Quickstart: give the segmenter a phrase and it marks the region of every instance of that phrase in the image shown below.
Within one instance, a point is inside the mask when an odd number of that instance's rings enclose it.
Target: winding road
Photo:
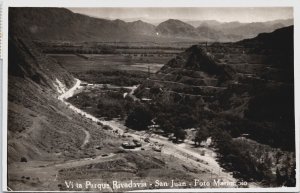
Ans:
[[[81,81],[78,79],[76,79],[76,82],[74,86],[70,89],[59,96],[58,95],[58,99],[65,103],[66,105],[74,111],[78,113],[87,117],[88,114],[77,108],[65,100],[71,97],[72,97],[77,89],[81,88]],[[90,134],[88,130],[83,129],[83,131],[85,134],[86,135],[84,140],[81,146],[82,147],[83,147],[88,143],[89,143],[90,138]]]
[[[157,135],[153,135],[149,137],[151,143],[158,143],[163,145],[162,153],[175,157],[182,160],[191,165],[208,170],[211,174],[220,179],[232,182],[236,182],[238,180],[233,177],[231,173],[224,171],[216,160],[216,153],[210,149],[206,149],[206,152],[210,152],[203,156],[194,148],[192,148],[192,145],[188,143],[179,144],[175,144],[169,141],[164,137]],[[81,81],[77,79],[75,85],[70,89],[58,97],[63,102],[71,109],[77,113],[96,122],[99,122],[112,128],[112,130],[117,130],[119,135],[123,135],[126,127],[120,123],[115,121],[106,121],[100,120],[92,115],[87,113],[71,104],[65,101],[66,99],[71,97],[76,93],[74,92],[83,86],[80,87]],[[126,135],[133,137],[131,138],[140,139],[145,136],[145,133],[138,132],[130,133],[126,133]],[[86,136],[83,142],[82,147],[86,145],[89,141],[90,137],[90,133],[86,130],[84,130]],[[252,184],[251,187],[259,187],[256,185]]]

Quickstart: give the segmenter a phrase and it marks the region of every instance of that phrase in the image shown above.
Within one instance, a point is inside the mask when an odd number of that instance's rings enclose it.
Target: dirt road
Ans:
[[[58,95],[58,99],[62,101],[67,105],[73,110],[78,113],[83,115],[88,114],[84,112],[77,108],[71,104],[65,101],[67,99],[73,96],[76,90],[80,88],[81,88],[81,81],[78,79],[76,79],[76,82],[74,86],[70,89],[59,96]],[[90,138],[90,134],[88,130],[83,129],[83,131],[85,134],[85,138],[81,146],[82,147],[89,143]]]
[[[231,173],[224,171],[216,160],[216,153],[211,149],[204,149],[207,153],[206,155],[202,155],[196,150],[188,143],[179,144],[175,144],[163,137],[157,135],[153,135],[149,137],[151,143],[158,143],[163,145],[162,152],[163,153],[168,155],[173,156],[182,160],[189,164],[203,168],[209,171],[213,175],[217,178],[232,182],[236,182],[238,180],[233,177]],[[99,122],[112,128],[112,130],[118,131],[118,135],[123,135],[126,127],[118,122],[114,121],[104,121],[97,118],[89,114],[69,103],[64,100],[74,95],[74,91],[81,87],[80,84],[81,81],[77,79],[76,84],[69,90],[65,93],[61,95],[59,99],[66,103],[70,109],[96,122]],[[145,134],[140,132],[131,132],[125,134],[139,140],[143,138]],[[83,146],[89,142],[89,136],[90,138],[89,132],[85,129],[86,137],[83,143]],[[258,187],[253,185],[251,186]]]
[[[210,149],[205,148],[205,151],[210,153],[204,156],[200,155],[200,153],[193,149],[192,145],[185,143],[179,144],[175,144],[165,138],[158,135],[153,135],[149,137],[151,143],[157,143],[163,145],[162,153],[166,154],[171,155],[180,159],[181,159],[190,164],[198,166],[207,170],[216,176],[220,178],[225,179],[228,181],[236,182],[237,180],[229,173],[224,171],[216,160],[215,153]],[[115,130],[119,130],[119,132],[122,132],[127,128],[123,125],[122,125],[116,121],[106,121],[105,123]],[[130,136],[136,139],[140,139],[146,137],[145,133],[139,132],[133,133],[125,133]]]

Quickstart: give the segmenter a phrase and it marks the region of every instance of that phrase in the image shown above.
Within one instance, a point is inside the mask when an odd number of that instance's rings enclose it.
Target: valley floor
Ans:
[[[143,180],[148,182],[148,186],[142,189],[157,188],[171,188],[170,184],[167,186],[157,186],[153,185],[153,181],[167,179],[169,180],[174,179],[186,180],[189,188],[201,188],[193,186],[194,179],[200,179],[204,182],[211,182],[210,186],[205,188],[234,187],[238,187],[239,181],[232,176],[232,174],[224,170],[218,163],[216,154],[213,148],[207,147],[195,148],[192,141],[187,140],[183,143],[179,144],[174,144],[165,137],[154,134],[149,134],[144,131],[136,131],[129,129],[120,122],[116,120],[107,121],[99,119],[67,102],[66,99],[71,97],[85,88],[80,80],[76,79],[76,83],[72,88],[58,96],[58,99],[62,101],[66,106],[78,114],[88,119],[104,126],[109,126],[111,133],[115,135],[116,140],[123,140],[124,135],[128,141],[135,139],[141,142],[144,146],[131,150],[127,150],[120,148],[119,152],[112,152],[105,154],[96,155],[92,157],[68,160],[50,161],[29,161],[25,163],[21,163],[17,162],[9,165],[9,179],[15,179],[10,188],[14,190],[74,190],[66,187],[67,180],[78,180],[83,183],[89,180],[103,181],[104,179],[111,180],[117,179],[122,181],[131,179],[130,175],[123,173],[131,172],[132,168],[126,169],[129,166],[107,166],[107,164],[118,162],[131,156],[135,159],[145,159],[143,158],[159,160],[162,164],[160,170],[154,169],[149,170],[146,168],[134,168],[139,172],[155,172],[149,176],[133,175],[132,178],[137,180]],[[83,131],[85,135],[83,142],[82,140],[81,149],[89,145],[91,134],[87,129]],[[114,175],[108,174],[104,176],[93,173],[99,171],[95,166],[103,164],[100,171],[105,172],[112,172]],[[230,183],[234,184],[230,186],[213,184],[214,180],[218,180]],[[158,144],[163,147],[161,152],[155,152],[152,147]],[[259,187],[259,185],[248,181],[247,187]],[[118,191],[112,186],[104,191]],[[136,87],[132,87],[128,95],[132,94]],[[90,186],[89,188],[83,188],[83,190],[96,190]],[[143,142],[146,137],[151,141],[149,143]],[[93,175],[87,174],[92,171]]]
[[[187,164],[187,165],[206,170],[213,178],[221,179],[224,181],[237,182],[237,179],[233,178],[232,173],[227,172],[223,169],[221,167],[217,161],[217,157],[215,152],[213,148],[204,147],[200,148],[194,148],[192,141],[185,140],[185,143],[179,144],[175,144],[170,141],[165,137],[158,135],[154,134],[150,135],[143,131],[136,131],[130,130],[126,134],[128,138],[130,138],[142,141],[147,136],[150,140],[150,146],[157,143],[163,146],[161,153],[166,156],[175,157],[181,160]],[[121,136],[125,134],[124,131],[129,129],[121,123],[115,120],[109,121],[100,120],[69,103],[64,100],[73,96],[75,90],[79,89],[83,86],[80,86],[81,81],[77,79],[77,83],[72,88],[62,95],[59,98],[65,102],[68,106],[70,108],[76,112],[96,122],[99,122],[105,125],[109,126],[116,135]],[[89,133],[86,133],[86,139],[83,144],[86,144],[89,137]],[[254,183],[250,183],[249,186],[252,187],[260,187]],[[205,152],[205,155],[200,155],[200,151]],[[131,95],[136,87],[133,87],[131,92]]]
[[[97,181],[106,179],[109,185],[109,180],[114,180],[127,181],[131,179],[147,181],[149,186],[142,189],[156,188],[171,188],[170,184],[165,187],[155,186],[153,181],[166,179],[185,180],[190,188],[200,188],[192,186],[193,180],[200,179],[205,182],[206,181],[220,180],[224,182],[232,182],[236,188],[238,180],[232,177],[232,173],[224,171],[217,162],[216,154],[212,148],[194,148],[191,141],[187,141],[181,144],[174,144],[165,137],[153,134],[151,136],[143,131],[134,131],[127,128],[121,123],[115,120],[107,121],[99,119],[67,102],[66,99],[73,96],[75,92],[79,92],[83,87],[80,80],[77,79],[75,85],[57,98],[64,102],[67,107],[86,118],[98,123],[109,126],[111,132],[119,141],[125,134],[127,140],[137,139],[143,144],[142,148],[136,148],[133,150],[127,150],[120,148],[119,152],[112,152],[105,154],[96,155],[92,157],[68,160],[48,161],[29,161],[25,163],[21,163],[17,162],[9,165],[9,179],[18,179],[13,181],[10,188],[14,190],[75,190],[66,188],[67,181],[71,180],[84,183],[88,180]],[[125,165],[117,163],[126,160],[131,159],[153,159],[159,162],[158,166],[152,166],[152,170],[144,166],[140,166],[136,163],[126,163]],[[89,145],[91,135],[88,130],[84,130],[85,137],[82,142],[81,149]],[[142,173],[147,171],[151,174],[127,175],[133,171],[132,166],[128,167],[127,164],[131,165],[135,164],[135,172]],[[156,152],[152,149],[155,144],[159,144],[163,147],[161,152]],[[229,187],[211,183],[210,188]],[[106,191],[119,191],[119,189],[114,189],[112,184]],[[150,143],[147,143],[142,140],[146,137],[150,138]],[[258,187],[258,184],[250,183],[248,187]],[[94,172],[99,172],[99,169],[102,173],[111,172],[104,175]],[[83,190],[96,190],[90,187],[88,188],[83,188]],[[151,160],[150,165],[156,163]],[[100,168],[95,167],[103,164]],[[115,166],[108,166],[112,163]],[[157,171],[156,167],[161,168]],[[204,150],[205,154],[201,154]]]

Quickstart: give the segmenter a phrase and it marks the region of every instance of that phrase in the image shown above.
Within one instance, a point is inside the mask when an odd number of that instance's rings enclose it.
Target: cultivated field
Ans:
[[[53,57],[71,72],[76,73],[87,71],[103,71],[112,70],[141,71],[148,72],[148,67],[150,68],[150,72],[154,73],[162,67],[165,62],[169,60],[169,57],[149,57],[133,58],[132,56],[128,56],[109,54],[102,54],[92,55],[88,54],[84,55],[66,54],[49,54],[49,56]]]

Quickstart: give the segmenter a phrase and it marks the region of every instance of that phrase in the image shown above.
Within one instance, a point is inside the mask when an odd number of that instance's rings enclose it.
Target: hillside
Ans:
[[[202,174],[201,179],[209,179],[209,170],[211,166],[200,167],[194,159],[190,159],[187,163],[185,150],[176,152],[176,146],[169,142],[165,145],[168,152],[172,152],[168,154],[154,151],[148,142],[142,142],[143,146],[132,151],[128,151],[120,145],[125,142],[141,139],[142,135],[124,133],[123,127],[107,121],[101,122],[97,119],[75,107],[71,104],[64,101],[63,96],[71,96],[69,90],[80,93],[81,89],[80,82],[56,60],[43,52],[38,43],[30,39],[41,38],[66,37],[67,31],[61,31],[66,34],[59,35],[60,31],[48,34],[41,33],[41,28],[29,28],[21,22],[16,21],[10,27],[9,41],[8,80],[8,100],[7,175],[8,187],[16,191],[50,191],[67,190],[100,191],[98,187],[86,187],[82,189],[72,189],[67,187],[65,182],[69,180],[84,183],[88,179],[97,183],[110,183],[109,190],[102,189],[103,192],[112,191],[113,181],[117,179],[125,184],[131,178],[151,184],[157,179],[166,180],[175,179],[192,181],[198,172]],[[132,190],[137,188],[123,188],[118,189],[114,187],[114,191]],[[233,180],[230,175],[222,175],[227,179]],[[144,25],[139,22],[132,25]],[[123,21],[115,21],[122,25]],[[149,185],[143,189],[153,187]],[[120,99],[124,100],[121,94]]]
[[[240,44],[245,46],[254,45],[264,46],[264,48],[276,49],[281,49],[281,50],[283,52],[288,52],[293,55],[293,35],[294,27],[292,26],[282,28],[278,29],[271,33],[261,33],[254,38],[250,39],[246,39],[238,42],[238,44]],[[284,48],[286,49],[282,49],[280,48]]]
[[[62,84],[66,89],[70,87],[75,83],[73,76],[69,73],[59,64],[54,60],[52,58],[46,57],[41,52],[37,46],[33,42],[13,37],[9,39],[9,64],[9,73],[10,75],[26,79],[33,81],[37,84],[53,91],[56,92],[58,87]]]
[[[230,68],[219,65],[214,61],[212,57],[206,54],[205,49],[195,45],[191,47],[171,60],[165,65],[153,76],[148,79],[136,92],[137,96],[142,97],[159,97],[160,99],[170,100],[170,98],[176,98],[181,97],[183,101],[187,100],[187,104],[192,100],[197,101],[205,99],[213,98],[216,93],[224,89],[224,85],[231,79],[233,70]],[[162,89],[162,93],[159,94],[151,92],[151,88],[158,88]]]
[[[233,181],[235,180],[231,175],[224,172],[220,173],[220,166],[213,159],[208,166],[201,155],[191,148],[187,150],[174,144],[169,141],[158,138],[151,138],[151,144],[141,139],[145,133],[140,134],[125,128],[125,126],[113,121],[101,121],[86,112],[63,100],[62,96],[72,96],[69,90],[83,94],[81,84],[59,64],[54,60],[44,54],[30,41],[14,37],[10,37],[8,88],[8,150],[7,175],[8,187],[16,191],[99,191],[103,192],[112,191],[125,191],[141,189],[153,189],[152,183],[156,180],[168,181],[172,179],[192,181],[196,178],[201,180],[210,179],[211,174],[222,175],[221,179]],[[66,181],[72,181],[85,184],[87,180],[97,183],[106,183],[107,187],[101,189],[97,186],[73,187],[66,186]],[[141,187],[128,187],[116,186],[112,183],[117,180],[121,183],[128,184],[129,179],[133,179],[139,182],[147,182]],[[124,148],[124,144],[136,140],[143,146],[132,149]],[[165,152],[158,152],[153,149],[153,143],[163,144]],[[103,97],[103,93],[92,92],[98,97]],[[122,87],[122,94],[119,98],[125,104]],[[109,97],[110,104],[113,97]],[[170,185],[162,188],[171,188]],[[100,111],[106,111],[101,107]],[[190,155],[188,161],[186,155]],[[110,107],[107,111],[112,110]]]
[[[218,160],[224,168],[247,180],[253,179],[267,184],[276,182],[277,185],[295,186],[295,175],[293,168],[295,168],[295,136],[293,58],[293,26],[269,33],[261,34],[254,38],[235,43],[215,43],[211,45],[195,45],[187,49],[168,62],[155,74],[151,76],[140,86],[136,90],[134,94],[138,97],[146,100],[155,121],[166,134],[172,134],[178,138],[184,139],[186,135],[196,143],[211,135],[218,154]],[[281,161],[288,164],[280,165]],[[284,155],[281,159],[279,155]]]
[[[209,119],[215,119],[215,126],[217,126],[219,119],[225,121],[233,136],[236,136],[242,133],[249,133],[250,137],[263,143],[290,149],[294,149],[294,121],[293,108],[294,104],[293,79],[293,26],[277,30],[271,33],[261,34],[254,38],[235,43],[222,44],[218,43],[205,47],[197,46],[193,46],[170,61],[161,68],[162,69],[152,76],[136,90],[135,94],[140,97],[150,98],[157,102],[162,101],[166,103],[181,104],[194,107],[198,106],[204,109],[203,113],[210,114]]]
[[[7,166],[8,170],[8,186],[14,190],[24,191],[25,190],[59,190],[59,184],[64,182],[59,179],[55,181],[49,181],[50,178],[57,176],[58,169],[54,166],[48,170],[44,166],[50,166],[56,163],[61,163],[76,159],[82,159],[105,153],[115,151],[120,143],[112,134],[102,129],[102,126],[76,113],[67,107],[68,106],[58,99],[58,96],[75,85],[75,78],[53,59],[41,53],[38,47],[31,41],[18,38],[10,35],[9,44],[8,97]],[[105,146],[106,148],[99,150],[95,149],[94,146]]]

